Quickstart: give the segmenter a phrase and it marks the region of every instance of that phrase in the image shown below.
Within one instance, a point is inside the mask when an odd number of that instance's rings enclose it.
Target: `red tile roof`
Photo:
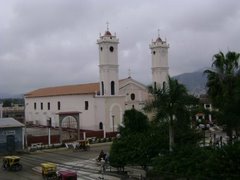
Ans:
[[[72,95],[92,94],[95,94],[100,92],[100,90],[99,83],[90,83],[86,84],[70,85],[65,86],[51,87],[50,87],[38,89],[27,93],[25,95],[26,98],[41,97],[57,96]],[[128,79],[133,79],[130,77],[127,78],[119,80],[119,84],[121,87],[121,83]]]
[[[99,83],[90,83],[88,84],[71,85],[65,86],[51,87],[38,89],[30,92],[26,94],[25,95],[26,98],[39,97],[55,96],[72,95],[89,94],[97,94],[95,93],[99,92]]]

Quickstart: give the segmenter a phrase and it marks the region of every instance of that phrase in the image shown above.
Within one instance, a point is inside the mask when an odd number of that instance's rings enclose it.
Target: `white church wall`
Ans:
[[[133,82],[129,81],[129,83],[125,83],[125,85],[120,89],[119,94],[124,95],[125,97],[125,109],[130,109],[134,107],[136,109],[141,111],[143,108],[147,99],[148,99],[149,94],[147,88],[142,86],[141,84],[137,84],[134,80]]]
[[[124,104],[125,100],[125,97],[123,96],[99,96],[97,97],[96,98],[96,106],[98,109],[96,110],[97,118],[98,116],[97,121],[98,125],[101,121],[103,124],[107,132],[112,132],[113,130],[117,131],[117,129],[120,123],[122,123],[123,114],[125,110]],[[113,124],[113,120],[114,118],[114,122]]]
[[[43,125],[47,125],[47,121],[50,117],[52,120],[52,124],[55,128],[55,126],[59,126],[59,119],[57,113],[62,112],[71,112],[76,111],[81,112],[80,117],[80,123],[81,127],[79,128],[85,128],[89,129],[89,127],[91,127],[95,124],[94,119],[94,103],[95,103],[93,95],[70,95],[66,96],[57,96],[49,97],[29,98],[25,98],[26,106],[25,110],[26,114],[26,119],[28,122],[31,121],[35,124]],[[88,102],[88,108],[86,109],[85,105],[85,101]],[[58,109],[58,102],[60,102],[60,109]],[[48,109],[48,103],[50,103],[50,109]],[[34,106],[36,106],[36,110],[35,108]]]
[[[106,130],[109,132],[114,131],[116,132],[118,128],[118,126],[122,123],[124,111],[125,111],[125,97],[123,96],[114,96],[116,97],[107,98],[106,101],[106,120]]]
[[[95,129],[100,130],[99,128],[99,124],[102,123],[104,127],[105,125],[106,127],[105,120],[106,115],[105,108],[105,99],[101,97],[103,96],[97,96],[95,99],[95,117],[94,122],[95,120],[95,126],[94,124]]]
[[[109,131],[112,130],[110,131],[114,132],[118,131],[118,128],[121,123],[122,125],[124,110],[121,101],[118,100],[118,103],[112,103],[110,107],[109,118],[110,122],[109,120]]]

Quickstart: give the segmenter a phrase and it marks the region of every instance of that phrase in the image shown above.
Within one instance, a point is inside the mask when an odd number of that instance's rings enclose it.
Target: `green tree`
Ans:
[[[238,63],[240,55],[239,53],[228,51],[225,56],[224,53],[220,51],[219,53],[214,55],[213,58],[212,68],[204,71],[207,76],[208,80],[206,85],[208,89],[207,92],[212,101],[214,106],[219,109],[220,114],[219,117],[222,122],[227,125],[227,133],[230,138],[230,143],[232,140],[232,135],[234,127],[239,127],[239,110],[235,109],[240,106],[239,101],[239,73],[237,73],[239,70],[239,65]]]
[[[111,147],[110,154],[110,164],[113,166],[120,168],[124,168],[124,166],[128,164],[146,166],[147,164],[150,160],[149,152],[147,142],[148,144],[148,134],[150,126],[149,123],[147,116],[140,112],[134,109],[130,109],[132,110],[126,110],[124,114],[123,125],[119,127],[120,137],[115,140],[114,141]]]
[[[3,107],[11,107],[15,104],[22,105],[24,104],[24,99],[20,98],[5,98],[7,99],[3,99],[1,100],[3,104]]]
[[[216,149],[209,147],[188,147],[188,146],[177,149],[174,152],[166,154],[163,156],[156,157],[153,162],[153,168],[152,173],[155,177],[161,175],[164,179],[165,175],[169,179],[178,179],[182,176],[182,179],[240,179],[240,169],[239,165],[240,161],[240,154],[238,153],[240,149],[240,143],[238,142],[232,145],[228,145],[221,147],[223,148]]]
[[[138,111],[134,109],[130,109],[132,110],[126,110],[124,114],[123,125],[124,126],[120,126],[119,129],[121,136],[129,135],[130,134],[143,132],[149,129],[149,124],[148,117],[144,114],[143,113]]]
[[[10,99],[4,99],[3,102],[3,107],[12,107],[12,100]]]
[[[196,99],[189,95],[188,95],[187,91],[184,85],[178,83],[178,81],[169,77],[168,81],[168,85],[157,89],[149,88],[150,93],[153,95],[153,99],[149,102],[147,104],[145,108],[146,112],[152,112],[154,113],[153,117],[155,122],[156,121],[161,123],[164,122],[168,122],[169,124],[169,151],[172,151],[175,143],[175,138],[173,137],[177,137],[174,133],[174,129],[179,128],[190,129],[190,116],[188,106],[192,103],[190,102],[194,103],[193,99]],[[183,130],[179,135],[184,132]],[[179,126],[175,128],[174,127],[174,126]],[[191,101],[189,100],[192,99]]]

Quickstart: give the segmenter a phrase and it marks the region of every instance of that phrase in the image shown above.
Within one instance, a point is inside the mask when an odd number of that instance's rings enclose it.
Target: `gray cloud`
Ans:
[[[149,47],[151,40],[157,38],[157,29],[160,29],[160,34],[163,39],[167,38],[168,43],[170,44],[169,57],[170,74],[174,75],[197,70],[210,65],[212,56],[220,50],[225,51],[230,50],[239,51],[240,43],[240,12],[239,8],[240,2],[233,0],[206,0],[200,1],[196,0],[144,1],[134,0],[130,1],[124,0],[119,1],[105,0],[100,1],[96,0],[81,1],[77,0],[12,0],[0,2],[0,93],[18,94],[27,92],[34,89],[49,86],[94,82],[98,81],[98,49],[96,43],[99,33],[103,34],[106,29],[106,22],[110,21],[110,32],[116,32],[120,40],[119,51],[120,78],[127,77],[130,68],[133,78],[148,85],[151,81],[151,57]]]

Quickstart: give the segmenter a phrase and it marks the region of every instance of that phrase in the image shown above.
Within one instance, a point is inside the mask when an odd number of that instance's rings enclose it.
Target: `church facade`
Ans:
[[[134,108],[141,111],[143,108],[146,102],[150,97],[146,86],[130,77],[119,80],[118,47],[119,39],[108,30],[102,36],[101,34],[97,41],[99,53],[99,82],[83,84],[63,86],[43,88],[32,91],[25,94],[25,114],[26,122],[46,126],[50,124],[55,127],[78,128],[88,130],[104,130],[107,132],[114,132],[122,122],[124,111],[128,109]],[[168,70],[168,44],[159,37],[150,44],[150,48],[152,56],[152,82],[154,87],[161,87],[167,82]]]

